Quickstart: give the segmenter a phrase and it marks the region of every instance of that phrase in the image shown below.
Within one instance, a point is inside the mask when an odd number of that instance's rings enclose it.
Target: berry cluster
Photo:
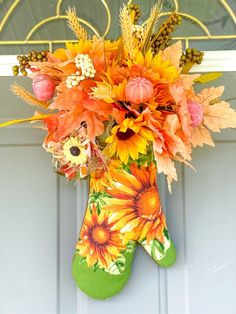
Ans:
[[[157,34],[153,34],[151,38],[151,44],[152,42],[151,48],[154,54],[156,54],[161,50],[163,50],[170,45],[170,41],[172,40],[171,32],[172,34],[175,29],[175,25],[180,25],[182,21],[182,17],[176,13],[173,13],[169,18],[160,28],[160,29]]]
[[[137,39],[141,41],[143,39],[144,33],[143,27],[140,25],[133,25],[133,36]]]
[[[131,4],[130,3],[129,8],[132,13],[133,10],[134,14],[134,24],[137,23],[141,15],[140,5],[136,4]]]
[[[195,48],[187,48],[185,52],[184,51],[180,59],[180,66],[183,67],[188,63],[197,64],[201,64],[203,60],[204,52],[200,51],[199,51]]]
[[[27,69],[31,68],[29,62],[45,62],[48,60],[47,57],[47,51],[42,51],[38,52],[34,50],[30,52],[29,51],[28,55],[18,55],[17,58],[19,65],[16,65],[12,67],[13,75],[16,76],[21,72],[25,77],[27,74]]]
[[[81,80],[80,76],[80,72],[78,71],[76,71],[76,73],[71,75],[67,77],[66,82],[66,84],[67,88],[71,88],[75,86],[78,86]]]
[[[67,77],[66,82],[66,86],[69,88],[73,88],[71,87],[75,86],[79,85],[80,81],[81,81],[87,78],[94,78],[96,71],[93,65],[91,58],[86,54],[78,54],[75,59],[76,67],[81,70],[80,71],[76,71],[76,73],[71,75]]]

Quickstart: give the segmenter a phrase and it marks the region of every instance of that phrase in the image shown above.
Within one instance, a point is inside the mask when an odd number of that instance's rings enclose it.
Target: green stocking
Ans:
[[[148,165],[140,166],[135,162],[126,167],[118,161],[114,160],[110,162],[108,171],[90,178],[90,191],[87,210],[85,216],[73,261],[73,275],[79,288],[91,297],[98,299],[105,299],[110,297],[119,292],[124,286],[129,278],[133,256],[137,243],[141,244],[156,263],[166,268],[175,262],[175,249],[167,230],[165,219],[160,203],[159,194],[156,179],[156,168],[153,162]]]

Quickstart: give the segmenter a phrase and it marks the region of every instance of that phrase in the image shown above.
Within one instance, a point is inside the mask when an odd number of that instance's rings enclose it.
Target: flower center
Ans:
[[[105,244],[110,238],[110,233],[108,229],[104,226],[100,225],[93,228],[92,232],[92,236],[93,240],[99,244]]]
[[[70,149],[70,153],[74,156],[76,157],[79,156],[81,151],[80,151],[79,147],[75,146],[72,146]]]
[[[132,137],[135,133],[133,130],[128,128],[126,132],[117,131],[119,132],[117,132],[117,136],[118,140],[123,140],[123,141],[128,139]]]
[[[155,214],[155,216],[160,214],[161,207],[160,206],[160,200],[158,192],[156,188],[157,187],[150,187],[142,192],[139,197],[136,204],[137,204],[138,210],[139,215],[143,216],[146,218],[151,218],[150,216]]]

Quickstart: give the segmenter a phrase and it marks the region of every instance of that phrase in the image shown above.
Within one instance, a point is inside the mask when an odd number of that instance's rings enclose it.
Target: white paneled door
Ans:
[[[176,265],[167,270],[160,269],[140,247],[137,251],[134,259],[132,275],[127,285],[121,293],[109,300],[103,301],[92,300],[76,289],[71,274],[71,262],[77,236],[83,217],[88,194],[86,182],[75,185],[54,174],[49,155],[41,148],[44,131],[23,125],[20,125],[0,130],[0,314],[116,314],[120,313],[127,314],[133,313],[140,314],[236,314],[236,196],[236,130],[226,131],[216,137],[216,148],[197,149],[193,156],[193,165],[199,171],[196,173],[182,166],[178,167],[179,182],[173,186],[173,195],[168,194],[164,177],[159,178],[163,204],[166,209],[169,230],[176,244],[178,255]],[[32,115],[33,109],[11,95],[8,90],[9,84],[17,79],[10,77],[0,77],[0,121],[21,117],[26,117]],[[232,60],[231,72],[225,72],[224,77],[213,84],[227,86],[226,98],[236,97],[236,74]],[[220,57],[209,56],[208,63],[202,70],[208,71]],[[16,78],[24,85],[29,85],[28,78]],[[236,60],[236,52],[231,52],[232,59]],[[236,109],[236,102],[232,102]],[[224,71],[222,60],[221,66]]]

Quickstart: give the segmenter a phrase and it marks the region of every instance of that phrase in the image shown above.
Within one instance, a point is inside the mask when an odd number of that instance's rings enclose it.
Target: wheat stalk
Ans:
[[[26,90],[21,86],[16,83],[13,83],[10,87],[11,92],[15,95],[22,99],[29,104],[34,105],[32,106],[37,106],[47,109],[50,104],[47,102],[41,101],[39,100]]]
[[[75,8],[70,8],[70,6],[66,12],[68,21],[68,24],[71,29],[74,33],[78,39],[87,39],[88,37],[87,31],[80,25],[78,18],[76,14],[76,12]]]
[[[143,39],[142,40],[141,47],[145,53],[145,49],[147,45],[150,40],[152,34],[155,33],[157,27],[157,23],[159,18],[159,15],[162,9],[162,5],[163,1],[162,0],[158,0],[158,1],[153,7],[151,11],[150,15],[145,24],[144,31]]]
[[[112,102],[113,100],[114,95],[113,95],[111,87],[107,85],[101,85],[98,87],[94,88],[91,94],[93,98],[101,100],[101,99],[108,102]]]
[[[124,5],[120,12],[120,24],[122,32],[122,37],[124,46],[132,58],[132,56],[135,46],[135,44],[133,34],[133,25],[129,12],[128,6]]]

